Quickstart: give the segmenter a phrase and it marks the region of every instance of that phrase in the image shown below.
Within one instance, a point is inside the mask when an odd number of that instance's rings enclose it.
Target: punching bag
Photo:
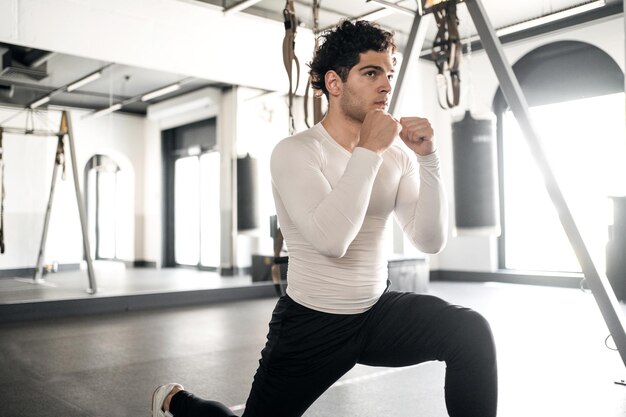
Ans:
[[[257,171],[257,159],[251,158],[248,153],[245,157],[241,157],[237,159],[237,214],[238,230],[243,231],[258,228],[257,203],[257,189],[256,185]]]
[[[490,119],[474,119],[468,110],[463,119],[452,124],[454,182],[455,214],[455,225],[456,233],[460,235],[479,235],[498,236],[500,232],[499,206],[496,155],[497,151],[496,144],[495,123]]]

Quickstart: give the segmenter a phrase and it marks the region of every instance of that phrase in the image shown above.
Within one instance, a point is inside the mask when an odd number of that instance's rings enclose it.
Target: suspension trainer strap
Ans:
[[[437,79],[439,104],[444,109],[448,109],[458,105],[460,98],[460,85],[459,66],[462,54],[461,43],[458,28],[459,21],[456,11],[456,2],[452,1],[447,3],[437,10],[433,12],[438,27],[438,31],[433,44],[432,55],[438,70]]]
[[[62,114],[59,131],[58,137],[58,141],[56,155],[56,163],[62,165],[63,170],[62,173],[62,180],[66,180],[66,158],[65,154],[64,139],[67,134],[69,137],[69,129],[67,117],[67,113],[64,111]]]
[[[66,180],[66,162],[64,144],[64,134],[57,135],[58,139],[56,153],[55,163],[62,166],[62,180]]]
[[[295,54],[295,40],[297,25],[297,19],[295,13],[295,9],[293,0],[287,0],[283,11],[285,31],[285,36],[283,40],[283,61],[288,76],[289,84],[289,90],[288,94],[289,100],[289,124],[290,134],[295,133],[295,124],[293,114],[293,99],[298,86],[300,75],[300,69],[299,62]],[[294,62],[296,69],[296,80],[294,86],[293,75],[293,66]]]
[[[319,20],[320,0],[313,0],[312,6],[313,16],[313,32],[315,39],[315,50],[317,50],[319,46]],[[313,97],[313,114],[314,124],[317,124],[322,119],[321,98],[321,92],[315,90]],[[307,82],[304,99],[304,117],[306,125],[310,128],[309,119],[309,93],[311,89],[311,76],[309,76]]]
[[[3,130],[0,126],[0,254],[5,254],[4,229],[4,199],[5,195],[4,180],[4,171],[3,148]]]

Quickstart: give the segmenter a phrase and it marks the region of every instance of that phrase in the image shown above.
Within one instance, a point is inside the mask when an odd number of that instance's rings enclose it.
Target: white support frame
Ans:
[[[68,111],[63,111],[62,114],[59,132],[48,131],[44,130],[30,130],[8,127],[2,128],[3,132],[7,133],[27,135],[25,134],[47,137],[56,137],[60,140],[67,135],[69,144],[73,178],[82,234],[84,254],[87,264],[89,288],[85,291],[90,294],[96,294],[97,288],[91,253],[86,221],[86,217],[83,199],[78,176],[78,169],[76,163],[76,156],[71,119]],[[43,283],[43,259],[47,239],[47,235],[58,170],[58,165],[55,154],[55,160],[48,202],[44,219],[42,234],[35,271],[31,282],[37,284]]]

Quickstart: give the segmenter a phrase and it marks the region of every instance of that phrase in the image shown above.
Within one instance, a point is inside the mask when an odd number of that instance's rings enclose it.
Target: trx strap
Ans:
[[[319,46],[319,18],[320,0],[314,0],[312,4],[313,18],[313,33],[315,37],[315,50],[317,50]],[[313,114],[314,124],[316,124],[322,119],[321,98],[321,91],[315,91],[313,98]],[[309,76],[305,90],[304,103],[304,118],[306,126],[310,128],[309,119],[309,94],[311,87],[311,76]]]
[[[61,134],[57,135],[58,139],[56,154],[55,163],[62,166],[62,180],[66,180],[66,165],[64,145],[64,140],[63,140],[65,135],[61,133]]]
[[[4,171],[3,150],[3,146],[2,142],[3,136],[3,130],[0,126],[0,254],[5,254],[4,231],[4,199],[5,195],[4,182]]]
[[[66,180],[66,162],[64,144],[63,138],[67,135],[69,136],[69,128],[67,118],[67,113],[64,111],[62,115],[61,122],[59,130],[57,147],[55,163],[62,166],[62,180]]]
[[[459,65],[461,59],[462,51],[458,27],[459,22],[456,11],[456,1],[447,2],[440,8],[433,12],[438,27],[438,31],[433,44],[432,56],[438,69],[437,80],[439,104],[444,109],[448,109],[458,105],[460,97],[460,88]]]
[[[299,62],[295,54],[295,39],[297,26],[297,22],[293,0],[287,0],[283,11],[285,31],[285,36],[283,40],[283,60],[289,81],[289,124],[290,134],[295,133],[295,124],[292,110],[293,104],[293,98],[297,89],[300,76],[300,69]],[[296,69],[296,76],[295,87],[293,80],[293,66],[294,62]]]

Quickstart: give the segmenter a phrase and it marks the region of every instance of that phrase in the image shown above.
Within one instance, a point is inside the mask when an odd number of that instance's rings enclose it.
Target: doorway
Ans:
[[[216,119],[207,120],[168,130],[163,132],[163,149],[165,177],[164,244],[164,266],[194,267],[199,269],[216,270],[220,267],[220,154],[216,149]]]

